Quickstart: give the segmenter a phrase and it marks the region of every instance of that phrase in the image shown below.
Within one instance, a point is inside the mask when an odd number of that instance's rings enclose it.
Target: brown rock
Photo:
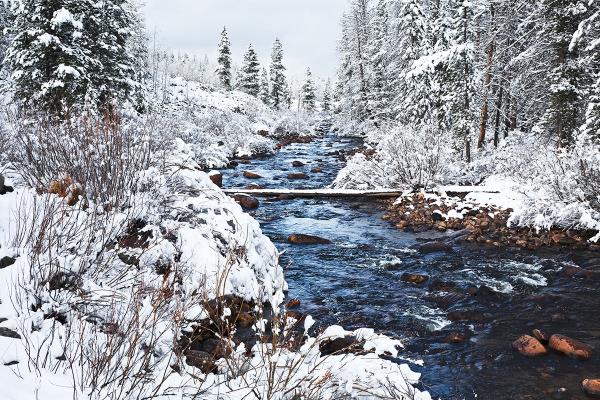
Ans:
[[[209,177],[210,179],[216,186],[221,187],[223,186],[223,176],[220,172],[216,171],[212,171],[209,173]]]
[[[301,303],[299,299],[293,298],[295,299],[291,299],[287,304],[287,307],[288,309],[295,308],[299,307]]]
[[[258,174],[254,172],[250,171],[244,171],[243,176],[248,179],[260,179],[263,177]]]
[[[449,244],[444,242],[435,241],[433,242],[429,242],[418,246],[417,250],[421,253],[446,252],[450,252],[453,250],[452,245]]]
[[[324,342],[319,345],[319,349],[322,356],[353,353],[360,352],[363,350],[361,343],[354,337],[348,336],[349,337],[338,338]]]
[[[592,354],[592,348],[589,346],[577,340],[568,337],[563,335],[555,334],[550,337],[549,342],[549,347],[556,351],[573,358],[582,359],[589,359]]]
[[[459,310],[457,311],[453,311],[448,313],[448,319],[454,322],[461,321],[485,322],[486,318],[485,315],[481,312],[474,310]]]
[[[292,164],[293,167],[301,167],[305,165],[303,162],[299,161],[295,160],[297,161],[293,161]]]
[[[255,318],[250,314],[245,312],[241,312],[243,313],[240,313],[237,319],[237,323],[242,327],[244,328],[249,327],[255,322]]]
[[[253,183],[253,184],[248,185],[247,184],[246,189],[253,190],[258,190],[266,188],[262,185],[257,184]]]
[[[534,337],[544,345],[548,345],[549,341],[549,336],[544,332],[538,329],[534,329],[532,332],[533,336]]]
[[[306,245],[321,244],[328,244],[332,241],[317,236],[301,234],[293,234],[288,238],[288,242],[294,244]]]
[[[547,351],[540,341],[533,337],[528,335],[523,335],[513,342],[512,345],[513,348],[519,351],[520,354],[531,357],[544,355],[547,354]]]
[[[600,398],[600,379],[585,379],[582,383],[582,387],[585,393],[589,396],[595,398]]]
[[[243,209],[250,210],[258,208],[260,204],[258,200],[255,198],[251,196],[244,194],[235,194],[233,197],[235,201],[239,203],[242,207]]]
[[[593,272],[582,268],[577,266],[566,266],[561,269],[561,275],[566,277],[573,278],[582,278],[589,279],[593,278]]]
[[[308,175],[307,175],[304,173],[291,173],[287,175],[287,178],[290,180],[300,180],[309,179]]]
[[[462,343],[466,340],[467,336],[463,333],[457,332],[452,332],[445,337],[445,342],[453,344],[458,344]]]
[[[406,273],[402,274],[401,279],[402,281],[411,283],[416,284],[422,284],[428,281],[429,277],[425,275],[418,274],[412,273]]]
[[[320,167],[315,167],[311,169],[311,173],[322,173],[322,168]]]

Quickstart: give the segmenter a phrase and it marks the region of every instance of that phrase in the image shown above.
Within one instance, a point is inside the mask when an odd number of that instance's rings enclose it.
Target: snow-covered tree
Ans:
[[[285,106],[288,101],[287,98],[289,97],[287,81],[285,73],[286,69],[283,63],[283,50],[281,42],[277,39],[276,39],[273,46],[271,59],[270,74],[270,103],[274,108],[279,109]]]
[[[0,1],[0,69],[4,70],[4,61],[8,47],[9,47],[12,37],[12,29],[14,21],[11,4],[10,2]]]
[[[136,90],[134,65],[135,61],[133,55],[128,48],[128,44],[134,32],[135,15],[129,6],[127,0],[105,0],[99,3],[92,2],[83,21],[85,34],[89,37],[89,46],[86,50],[93,60],[89,77],[91,85],[87,94],[88,100],[103,107],[115,102],[121,102],[129,99],[129,95]]]
[[[323,91],[322,102],[322,111],[326,112],[330,112],[332,109],[331,85],[329,78],[326,83]]]
[[[583,109],[583,92],[585,73],[579,61],[579,48],[577,44],[570,46],[572,37],[585,17],[586,7],[584,1],[574,0],[545,0],[543,3],[545,20],[544,33],[547,36],[552,54],[552,67],[548,75],[548,98],[546,111],[541,122],[542,128],[555,139],[561,148],[573,144],[575,131],[579,128]]]
[[[218,50],[219,55],[218,58],[218,66],[217,73],[222,84],[225,89],[230,90],[232,89],[232,71],[231,50],[231,46],[226,28],[224,27],[222,32]]]
[[[91,5],[84,1],[66,0],[51,0],[47,1],[25,0],[16,18],[14,29],[15,37],[7,52],[7,60],[12,70],[15,97],[25,107],[39,109],[52,113],[60,113],[64,108],[83,103],[91,83],[90,73],[96,60],[92,59],[89,44],[90,39],[84,29],[83,17],[88,16]]]
[[[260,82],[260,66],[257,55],[252,46],[250,45],[244,57],[239,84],[241,90],[253,96],[258,96],[261,87]]]
[[[302,86],[301,91],[301,101],[305,109],[310,112],[314,111],[316,107],[316,91],[312,76],[310,68],[308,68],[306,74],[305,80]]]
[[[268,74],[266,68],[263,68],[261,73],[260,80],[260,88],[259,97],[263,103],[269,105],[270,103],[270,84]]]

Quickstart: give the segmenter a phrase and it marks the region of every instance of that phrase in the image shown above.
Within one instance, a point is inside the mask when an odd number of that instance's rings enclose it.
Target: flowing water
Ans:
[[[252,214],[261,224],[264,232],[284,254],[281,260],[289,286],[289,298],[301,299],[301,312],[310,314],[323,325],[338,324],[347,329],[371,327],[380,332],[402,339],[406,346],[399,361],[422,360],[424,365],[412,364],[410,368],[423,374],[421,388],[429,391],[435,399],[586,399],[580,387],[582,378],[600,376],[600,358],[597,353],[589,361],[578,361],[554,354],[532,359],[521,356],[509,347],[513,340],[537,327],[548,333],[561,333],[581,340],[600,351],[600,281],[567,277],[561,271],[564,266],[577,265],[600,272],[600,254],[563,251],[532,252],[509,249],[500,250],[480,245],[455,243],[453,252],[421,255],[412,248],[424,241],[437,238],[442,234],[431,232],[418,234],[399,231],[382,219],[383,210],[380,204],[371,200],[311,199],[261,199],[261,207]],[[272,156],[255,160],[224,172],[225,187],[240,188],[255,183],[270,188],[323,188],[330,184],[344,164],[336,152],[360,147],[360,140],[326,136],[309,144],[293,144]],[[311,234],[330,239],[333,244],[308,246],[289,245],[286,240],[291,233]],[[430,280],[421,286],[402,282],[401,275],[406,272],[425,274]],[[296,181],[286,179],[289,172],[306,172],[311,179]],[[447,336],[453,333],[462,334],[466,340],[457,344],[448,343]],[[244,170],[256,172],[264,178],[250,181],[242,176]],[[448,317],[455,311],[464,320],[452,322]],[[305,167],[291,167],[294,160],[305,162]],[[310,173],[310,168],[321,166],[324,173]]]

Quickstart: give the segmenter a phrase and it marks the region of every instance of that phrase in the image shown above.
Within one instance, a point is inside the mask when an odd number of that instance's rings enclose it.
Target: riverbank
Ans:
[[[463,239],[469,242],[474,242],[496,247],[502,247],[511,246],[529,250],[536,250],[542,248],[558,248],[565,247],[576,250],[583,250],[600,251],[600,245],[590,240],[597,235],[597,231],[572,230],[556,228],[545,230],[538,230],[516,226],[511,223],[512,209],[483,204],[457,196],[441,196],[433,194],[418,193],[405,195],[394,201],[385,202],[386,212],[384,219],[392,223],[399,229],[409,232],[420,232],[428,230],[433,230],[444,232],[451,230],[466,230]]]

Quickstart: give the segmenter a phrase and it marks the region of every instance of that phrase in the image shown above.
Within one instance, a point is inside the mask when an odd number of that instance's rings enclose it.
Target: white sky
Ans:
[[[306,67],[310,67],[314,74],[323,78],[334,75],[337,62],[336,46],[340,31],[339,24],[342,14],[347,8],[347,0],[146,0],[147,27],[150,32],[157,32],[158,43],[161,47],[202,56],[206,53],[212,61],[216,60],[217,46],[223,26],[227,26],[232,44],[233,58],[238,65],[251,41],[258,53],[262,64],[269,64],[271,47],[275,37],[279,37],[284,47],[284,62],[290,73],[297,78],[303,76]]]

